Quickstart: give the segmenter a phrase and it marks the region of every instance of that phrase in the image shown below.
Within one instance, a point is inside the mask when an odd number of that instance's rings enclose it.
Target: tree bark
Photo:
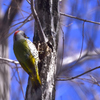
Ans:
[[[49,55],[44,58],[39,59],[42,61],[39,64],[39,70],[42,83],[42,85],[38,92],[36,93],[32,88],[31,83],[29,78],[27,89],[26,96],[26,100],[54,100],[55,98],[55,81],[57,65],[57,52],[58,40],[59,18],[58,4],[58,0],[35,0],[35,7],[40,21],[42,26],[42,28],[45,34],[49,41],[48,41],[52,47],[53,48],[51,53],[49,54],[51,55]],[[37,23],[35,23],[35,28],[33,42],[36,43],[40,42],[39,40],[38,33],[39,31],[38,30]]]

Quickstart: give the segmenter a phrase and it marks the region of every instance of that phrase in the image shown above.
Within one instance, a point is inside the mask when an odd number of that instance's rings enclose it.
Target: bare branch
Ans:
[[[99,57],[100,53],[100,49],[98,49],[100,48],[96,49],[96,51],[91,51],[87,52],[87,50],[84,50],[81,55],[81,57],[79,63],[83,61],[83,60],[92,59],[94,59],[90,56]],[[77,61],[78,57],[79,57],[80,53],[78,53],[70,57],[65,57],[63,61],[63,66],[67,66],[67,65],[72,63],[76,61]]]
[[[70,15],[60,12],[60,15],[66,16],[72,18],[80,20],[86,22],[88,22],[100,25],[100,22],[98,22],[87,20],[74,16]]]
[[[31,4],[29,0],[25,0],[30,4]]]
[[[3,18],[2,23],[2,27],[0,27],[1,28],[3,28],[3,24],[5,26],[6,24],[7,27],[10,26],[12,22],[18,11],[17,6],[19,6],[20,4],[20,7],[23,0],[19,0],[15,1],[17,0],[12,0],[6,12],[4,17]],[[8,18],[9,18],[9,19],[8,20]],[[5,27],[4,26],[4,28],[5,28]]]
[[[6,58],[4,58],[0,57],[0,60],[12,63],[16,64],[20,64],[18,63],[20,62],[16,61]]]
[[[81,58],[78,60],[80,53],[78,53],[72,56],[74,56],[66,57],[63,59],[63,68],[61,70],[59,76],[61,73],[65,72],[67,69],[71,69],[73,66],[75,66],[76,61],[78,66],[79,64],[83,63],[84,61],[86,61],[86,60],[91,60],[91,59],[98,59],[100,55],[100,49],[99,48],[95,48],[95,50],[94,51],[90,51],[88,52],[87,50],[84,50],[81,55]],[[78,60],[78,63],[77,60]],[[95,51],[95,50],[97,50]],[[67,67],[66,67],[67,66]]]
[[[15,24],[10,27],[11,28],[17,25],[25,22],[25,20],[20,22],[19,22]],[[28,19],[27,22],[31,21],[33,19]]]
[[[71,68],[77,64],[81,57],[83,49],[84,37],[84,23],[83,21],[83,25],[82,34],[82,43],[81,50],[79,56],[79,57],[75,63],[74,62],[73,66],[69,67]]]
[[[25,26],[25,22],[26,24],[29,20],[28,21],[29,17],[33,14],[30,14],[23,22],[21,25],[12,32],[11,33],[4,36],[4,37],[0,42],[2,42],[15,32],[17,30],[23,26],[24,24]]]
[[[85,72],[76,76],[67,78],[63,77],[57,77],[57,79],[55,80],[60,81],[66,81],[78,78],[79,77],[86,74],[99,68],[100,68],[100,66],[99,66],[97,67],[96,67]],[[62,78],[64,79],[61,79]]]

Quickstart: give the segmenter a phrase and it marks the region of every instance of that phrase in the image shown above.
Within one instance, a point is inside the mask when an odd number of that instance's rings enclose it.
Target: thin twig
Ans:
[[[18,68],[15,69],[17,69],[17,73],[18,75],[19,81],[21,88],[23,96],[24,100],[25,98],[23,89],[22,84],[19,73]],[[17,65],[16,66],[17,68]]]
[[[83,22],[83,26],[82,33],[82,45],[79,58],[80,60],[82,52],[83,48],[84,38],[84,23],[86,22]]]
[[[29,0],[25,0],[30,4],[31,4]]]
[[[19,8],[21,7],[17,8],[17,9],[22,11],[27,14],[31,14],[30,13],[25,11],[21,9]],[[9,7],[16,9],[16,7],[12,6]],[[8,7],[10,6],[6,4],[2,4],[4,5]]]
[[[0,42],[0,43],[4,41],[6,39],[16,31],[24,25],[25,25],[25,24],[28,20],[28,18],[33,14],[30,14],[23,22],[21,25],[12,32],[9,34],[5,35],[5,36]]]
[[[99,87],[100,85],[96,79],[96,78],[91,75],[90,76],[92,80],[93,84],[97,84]]]
[[[63,44],[62,52],[62,54],[61,57],[62,55],[61,60],[62,58],[61,63],[61,68],[62,66],[64,53],[64,33],[62,28],[61,25],[60,25],[63,36],[62,35],[63,42],[62,46]]]
[[[14,76],[16,80],[20,85],[20,83],[17,76],[16,77],[17,67],[14,71],[12,68],[12,73],[13,71],[11,79],[11,81]]]
[[[82,56],[83,47],[84,39],[84,23],[86,22],[83,22],[83,26],[82,33],[82,44],[80,53],[78,58],[75,63],[71,66],[69,67],[71,68],[77,64],[80,60]]]
[[[87,20],[74,16],[70,15],[60,12],[60,15],[66,16],[72,18],[80,20],[86,22],[88,22],[100,25],[100,22],[98,22]]]
[[[80,53],[79,57],[76,62],[75,62],[73,66],[69,67],[71,68],[77,64],[81,57],[83,48],[84,38],[84,23],[83,21],[83,25],[82,34],[82,44]]]
[[[46,42],[44,43],[48,42],[48,39],[46,37],[42,28],[42,26],[40,22],[39,18],[35,9],[33,5],[33,0],[31,0],[31,7],[32,13],[36,22],[37,22],[37,24],[39,31],[38,33],[40,41],[42,42]]]
[[[85,78],[78,78],[78,79],[88,82],[92,84],[96,84],[96,85],[100,86],[98,81],[96,82],[93,81],[93,80]]]
[[[15,24],[10,27],[11,28],[22,23],[24,23],[24,21],[20,21],[22,22],[19,22]],[[29,20],[26,21],[28,22],[32,20],[33,19],[29,19]]]
[[[57,77],[57,79],[55,80],[60,81],[66,81],[74,79],[86,74],[99,68],[100,68],[100,66],[96,67],[85,72],[76,76],[67,78],[63,77]],[[64,79],[61,79],[62,78]]]

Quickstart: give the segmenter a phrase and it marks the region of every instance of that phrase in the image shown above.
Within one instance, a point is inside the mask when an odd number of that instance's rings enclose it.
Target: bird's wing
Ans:
[[[26,63],[23,63],[19,61],[19,62],[24,70],[30,75],[31,71],[29,67],[26,65],[24,64]]]
[[[26,39],[26,40],[28,44],[28,46],[32,55],[36,60],[36,64],[37,64],[39,59],[38,54],[38,52],[34,44],[28,39]]]

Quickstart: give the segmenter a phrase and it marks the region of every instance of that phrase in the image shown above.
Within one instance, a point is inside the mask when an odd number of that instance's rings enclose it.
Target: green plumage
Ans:
[[[14,43],[13,49],[16,57],[19,62],[25,71],[30,75],[31,79],[33,82],[32,83],[36,82],[35,83],[35,86],[37,84],[38,86],[38,83],[41,84],[40,78],[38,72],[38,68],[37,61],[36,60],[38,59],[34,58],[34,57],[31,53],[30,49],[26,40],[25,39],[21,39],[15,42]]]

